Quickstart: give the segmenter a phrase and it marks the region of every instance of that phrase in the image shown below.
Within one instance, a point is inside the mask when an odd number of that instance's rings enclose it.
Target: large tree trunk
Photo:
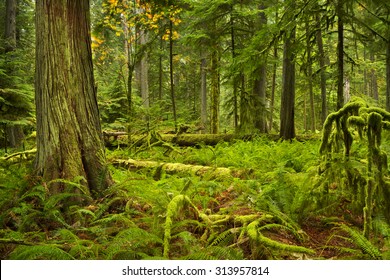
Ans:
[[[268,132],[267,128],[266,99],[266,83],[267,73],[265,63],[256,69],[255,74],[256,72],[256,77],[254,81],[253,89],[253,93],[255,97],[255,116],[254,114],[255,121],[255,125],[254,123],[255,128],[259,130],[259,132],[264,133]]]
[[[253,92],[255,104],[254,119],[254,124],[255,128],[259,130],[259,132],[264,133],[268,132],[267,120],[266,107],[266,97],[267,75],[266,58],[264,55],[261,59],[260,65],[255,69],[254,74],[255,78],[253,84]],[[264,12],[260,12],[258,20],[258,28],[261,29],[267,24],[267,17]],[[266,8],[265,5],[259,5],[259,10],[262,11]]]
[[[280,120],[280,136],[282,139],[289,140],[293,139],[295,136],[295,125],[294,121],[295,105],[295,66],[294,57],[295,57],[292,45],[295,38],[295,28],[289,33],[291,34],[286,34],[284,46],[283,63],[282,91],[281,103]]]
[[[106,166],[104,147],[101,130],[93,72],[90,32],[89,0],[54,1],[46,0],[36,0],[36,101],[37,123],[37,156],[35,166],[37,173],[46,181],[54,180],[59,178],[69,180],[82,176],[86,179],[90,193],[96,197],[110,184],[111,180]],[[57,184],[51,192],[60,192],[62,186]]]

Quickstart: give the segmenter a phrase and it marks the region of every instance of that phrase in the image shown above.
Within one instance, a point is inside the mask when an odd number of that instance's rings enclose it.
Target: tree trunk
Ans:
[[[260,65],[254,72],[255,77],[253,85],[253,93],[255,100],[254,120],[254,124],[255,128],[259,130],[259,132],[263,133],[267,133],[268,129],[267,130],[266,97],[267,75],[266,60],[265,56],[261,58]],[[259,22],[258,20],[259,29],[262,29],[267,23],[267,18],[264,12],[260,12],[259,15]],[[265,10],[265,5],[260,5],[258,10]]]
[[[310,24],[306,23],[306,34],[307,38],[306,42],[307,46],[307,74],[309,91],[310,107],[310,128],[312,132],[315,132],[315,125],[316,121],[315,114],[314,95],[313,86],[313,75],[312,56],[310,40],[309,31],[309,25]]]
[[[5,54],[10,53],[16,50],[17,46],[16,26],[17,0],[6,0],[6,8],[5,31],[4,35],[5,41]],[[17,119],[15,118],[9,121],[11,121],[6,127],[7,142],[6,145],[9,144],[10,147],[16,148],[22,146],[24,135],[23,129],[21,125],[15,125],[11,123]],[[12,76],[12,73],[14,70],[11,63],[6,66],[6,76]],[[2,86],[5,88],[14,88],[17,86],[12,82],[6,82]],[[10,59],[12,59],[12,54],[10,54]],[[7,60],[9,59],[7,55]]]
[[[148,69],[148,52],[144,51],[140,60],[140,71],[139,76],[140,92],[144,108],[149,108],[150,101],[149,100],[149,96]],[[147,35],[145,30],[140,31],[140,38],[139,36],[140,43],[140,47],[143,49],[147,42]]]
[[[390,111],[390,30],[387,32],[389,33],[386,44],[387,45],[386,58],[386,109],[389,113]]]
[[[207,71],[206,69],[207,65],[206,58],[202,58],[201,61],[200,71],[201,73],[201,90],[200,94],[201,106],[201,126],[203,129],[200,131],[204,134],[207,130],[207,75]]]
[[[173,114],[175,129],[176,133],[178,128],[177,123],[176,104],[175,91],[175,87],[173,69],[173,24],[172,20],[170,20],[169,25],[170,30],[169,37],[169,49],[170,69],[170,78],[171,94],[171,98]]]
[[[72,180],[81,176],[85,178],[89,192],[95,197],[99,197],[104,189],[112,182],[106,165],[104,145],[101,130],[93,72],[90,32],[90,9],[88,0],[53,1],[47,0],[36,0],[36,81],[35,85],[37,124],[37,155],[35,166],[37,173],[46,181],[57,179]],[[53,189],[49,190],[54,193],[62,191],[61,184],[52,184]]]
[[[325,54],[323,45],[322,32],[322,31],[319,25],[316,36],[318,48],[319,56],[320,74],[320,78],[321,100],[321,124],[325,124],[324,123],[327,117],[328,111],[327,101],[326,84],[326,63]],[[321,18],[317,15],[316,20],[320,23]]]
[[[163,89],[163,40],[161,36],[160,39],[160,46],[159,63],[159,79],[158,96],[158,100],[161,101],[162,101]]]
[[[272,74],[271,91],[270,110],[269,133],[270,131],[271,133],[273,126],[273,118],[275,103],[276,80],[277,68],[278,52],[278,46],[276,42],[274,45],[273,53],[273,57],[275,62],[273,64]],[[278,13],[276,13],[275,16],[275,20],[277,23],[278,19]]]
[[[16,47],[16,19],[17,1],[15,0],[6,0],[6,11],[5,32],[5,52],[15,51]]]
[[[275,103],[275,98],[276,84],[277,64],[275,61],[273,65],[272,76],[271,92],[270,109],[270,115],[269,128],[269,132],[271,132],[273,127],[273,118]],[[274,52],[273,56],[276,60],[278,57],[278,52],[276,44],[274,47]]]
[[[343,12],[344,14],[343,7],[343,0],[338,0],[337,4],[336,11],[338,18],[338,34],[337,57],[338,74],[337,81],[337,110],[341,109],[344,105],[345,102],[344,97],[344,33]]]
[[[295,39],[295,29],[294,27],[290,34],[285,35],[284,51],[283,58],[283,66],[282,89],[281,103],[280,120],[280,137],[285,140],[292,140],[295,136],[294,110],[295,102],[295,64],[294,60],[295,56],[292,45]]]
[[[373,67],[371,70],[370,76],[371,83],[370,92],[371,92],[370,96],[374,98],[377,102],[379,99],[379,95],[377,79],[376,71]],[[371,52],[370,55],[370,60],[371,62],[375,62],[375,56],[373,52]]]
[[[238,104],[238,84],[239,80],[237,75],[233,73],[232,78],[233,76],[233,84],[232,82],[233,90],[233,108],[234,128],[236,133],[237,133],[239,129]],[[230,19],[230,27],[231,45],[231,49],[233,65],[235,62],[236,57],[235,46],[235,40],[234,19],[234,6],[235,5],[231,4]]]
[[[262,133],[266,133],[267,131],[266,104],[266,82],[267,74],[266,67],[263,63],[263,65],[259,66],[255,72],[256,73],[256,77],[254,81],[253,88],[253,93],[255,100],[255,109],[254,116],[255,120],[254,125],[257,130]]]
[[[218,53],[217,46],[214,46],[214,47],[211,54],[211,116],[210,125],[211,133],[214,134],[218,134],[219,130],[219,110],[220,96],[219,73],[219,57]]]

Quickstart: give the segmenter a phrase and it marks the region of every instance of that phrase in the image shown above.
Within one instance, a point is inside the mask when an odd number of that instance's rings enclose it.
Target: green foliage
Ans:
[[[56,246],[52,245],[36,245],[34,246],[21,246],[16,249],[11,253],[10,258],[18,260],[70,260],[75,259],[71,255]]]
[[[366,239],[364,235],[358,231],[344,224],[340,224],[339,226],[341,230],[345,231],[350,237],[350,239],[351,243],[355,244],[363,253],[368,255],[370,259],[383,259],[382,255],[376,246],[373,244],[367,239]]]
[[[324,156],[324,161],[325,165],[320,172],[325,172],[324,177],[332,178],[336,183],[340,185],[352,201],[359,199],[358,204],[364,204],[363,208],[364,226],[364,235],[368,240],[372,227],[372,218],[373,214],[384,213],[387,217],[390,210],[388,202],[389,183],[387,177],[388,171],[387,154],[381,150],[382,140],[382,129],[387,129],[387,124],[390,119],[390,114],[382,109],[374,107],[370,107],[362,100],[356,100],[347,104],[337,112],[330,114],[325,123],[320,151]],[[352,127],[357,127],[360,140],[366,145],[365,167],[358,167],[354,162],[352,144],[354,140]],[[338,173],[332,171],[335,165],[338,169]],[[378,207],[374,207],[374,201],[377,201]],[[344,153],[340,154],[343,147]],[[324,190],[329,193],[329,188]]]
[[[336,206],[343,198],[337,195],[333,198],[332,211],[318,203],[324,195],[317,181],[321,178],[316,172],[319,165],[317,152],[320,143],[316,140],[289,143],[272,141],[266,138],[258,138],[251,142],[238,141],[232,144],[220,143],[216,147],[186,148],[174,157],[179,161],[196,164],[202,163],[217,166],[254,169],[249,179],[231,178],[227,180],[214,180],[189,174],[155,176],[155,171],[111,169],[114,181],[118,182],[105,191],[100,201],[91,200],[84,191],[82,178],[76,178],[72,181],[54,181],[44,185],[30,178],[26,181],[23,175],[30,171],[22,163],[7,169],[0,175],[2,188],[1,220],[3,229],[0,233],[0,248],[4,259],[17,258],[42,259],[208,259],[278,259],[317,258],[320,251],[312,242],[312,236],[304,231],[311,224],[306,220],[341,212]],[[344,239],[352,248],[339,244],[332,246],[342,253],[338,257],[375,258],[372,247],[385,248],[388,228],[384,218],[373,221],[373,231],[379,241],[370,247],[358,243],[350,236]],[[165,161],[172,160],[172,156],[164,155],[157,147],[136,156],[140,158],[149,157]],[[64,192],[53,196],[47,195],[50,184],[64,183]],[[130,152],[118,149],[110,153],[109,158],[128,157]],[[339,218],[357,219],[348,207],[346,212]],[[388,258],[384,249],[383,258]],[[334,194],[339,191],[330,189]],[[79,203],[80,199],[88,203]]]

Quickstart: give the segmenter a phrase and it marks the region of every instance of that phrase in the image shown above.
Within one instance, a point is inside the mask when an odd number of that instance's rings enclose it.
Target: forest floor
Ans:
[[[75,195],[71,190],[82,187],[80,181],[64,182],[66,188],[63,194],[49,196],[45,185],[34,183],[28,174],[31,162],[24,159],[10,165],[2,163],[0,177],[0,224],[0,250],[2,259],[390,259],[390,227],[383,216],[374,217],[372,234],[369,240],[363,236],[362,208],[364,203],[359,189],[357,195],[342,185],[345,181],[344,164],[336,163],[325,172],[323,162],[318,152],[320,142],[318,138],[302,141],[284,142],[261,137],[246,141],[221,142],[214,146],[200,145],[196,147],[154,147],[131,151],[125,147],[108,151],[108,162],[126,161],[131,160],[142,164],[109,166],[116,184],[106,191],[103,198],[83,206],[67,203]],[[364,172],[364,147],[356,144],[353,171]],[[209,167],[200,173],[199,166]]]

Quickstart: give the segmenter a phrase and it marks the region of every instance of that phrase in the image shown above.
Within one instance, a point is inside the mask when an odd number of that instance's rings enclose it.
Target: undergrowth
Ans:
[[[163,161],[252,170],[247,177],[214,179],[206,175],[201,177],[189,174],[161,174],[154,176],[158,170],[129,170],[111,167],[111,172],[116,183],[105,192],[100,200],[94,200],[83,192],[82,178],[62,182],[66,187],[63,193],[51,197],[48,193],[48,185],[30,176],[29,161],[10,164],[2,163],[0,178],[0,253],[2,259],[239,259],[308,259],[327,258],[323,252],[338,249],[337,258],[366,258],[370,259],[389,258],[389,227],[384,218],[376,217],[373,221],[373,239],[367,239],[362,236],[361,214],[342,188],[329,186],[326,193],[327,176],[317,173],[321,163],[318,153],[320,142],[316,140],[304,142],[277,142],[260,137],[249,142],[237,141],[231,144],[221,143],[213,147],[183,148],[180,153],[165,155],[163,150],[157,147],[135,155],[130,151],[118,149],[109,153],[109,158],[130,158]],[[309,222],[314,218],[324,221],[333,220],[326,244],[315,244]],[[355,162],[357,171],[361,160],[357,154]],[[76,202],[81,200],[88,202],[82,206]],[[328,172],[337,173],[337,167]]]

